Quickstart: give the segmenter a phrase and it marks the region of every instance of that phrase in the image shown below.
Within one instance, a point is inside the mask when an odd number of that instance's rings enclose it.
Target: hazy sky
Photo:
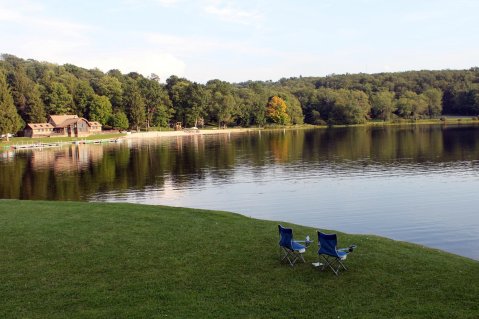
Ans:
[[[0,0],[0,53],[9,53],[20,57],[63,64],[69,63],[88,68],[97,67],[105,72],[115,67],[124,72],[136,71],[146,75],[157,73],[163,81],[172,73],[201,83],[216,78],[233,82],[249,80],[277,80],[282,77],[303,76],[319,76],[335,73],[377,72],[428,69],[461,69],[479,66],[479,1],[473,0],[290,0],[227,1],[219,0],[107,0],[103,1],[43,0]]]

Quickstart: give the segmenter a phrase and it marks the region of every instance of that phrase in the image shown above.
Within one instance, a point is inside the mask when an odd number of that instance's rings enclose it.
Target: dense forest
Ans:
[[[278,81],[251,81],[240,83],[230,83],[215,79],[202,84],[171,75],[163,85],[155,73],[147,77],[135,72],[124,74],[114,69],[105,73],[97,69],[88,70],[71,64],[60,65],[23,59],[4,53],[0,60],[0,133],[16,132],[22,129],[26,123],[45,123],[48,114],[75,114],[93,121],[98,121],[107,127],[122,129],[149,129],[153,127],[166,127],[176,122],[181,122],[183,126],[225,125],[236,126],[292,125],[306,123],[315,125],[358,124],[369,120],[388,121],[439,117],[444,114],[475,116],[479,115],[479,67],[466,70],[416,71],[392,73],[331,75],[323,77],[284,78]]]

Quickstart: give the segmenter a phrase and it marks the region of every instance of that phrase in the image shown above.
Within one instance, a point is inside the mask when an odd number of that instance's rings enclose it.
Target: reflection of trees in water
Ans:
[[[479,152],[479,129],[468,127],[449,127],[418,125],[414,126],[356,127],[350,128],[326,129],[319,133],[312,131],[306,133],[305,144],[310,147],[305,149],[303,159],[308,161],[321,160],[346,160],[355,161],[368,159],[374,162],[386,164],[403,160],[414,162],[437,162],[463,160],[475,160]]]
[[[207,183],[227,183],[244,169],[256,176],[261,176],[270,165],[288,165],[301,166],[303,170],[320,170],[322,174],[330,174],[331,167],[342,167],[346,174],[367,165],[375,169],[390,169],[405,163],[412,164],[407,168],[413,170],[424,164],[440,166],[446,162],[477,160],[479,155],[479,129],[466,127],[417,126],[397,127],[367,127],[251,132],[243,134],[194,135],[183,138],[167,138],[114,145],[80,145],[67,148],[15,153],[15,156],[3,156],[0,160],[0,197],[6,198],[72,200],[85,199],[94,194],[113,192],[120,193],[134,189],[142,191],[149,188],[162,189],[167,181],[175,188],[198,187]]]

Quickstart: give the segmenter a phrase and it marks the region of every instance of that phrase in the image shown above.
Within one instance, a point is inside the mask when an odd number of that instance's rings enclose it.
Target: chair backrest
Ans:
[[[278,225],[280,239],[279,244],[280,246],[292,249],[293,233],[292,229],[283,227],[280,225]]]
[[[318,231],[318,242],[320,247],[318,251],[318,254],[324,254],[336,257],[339,257],[336,249],[337,245],[337,235],[335,234],[325,234]]]

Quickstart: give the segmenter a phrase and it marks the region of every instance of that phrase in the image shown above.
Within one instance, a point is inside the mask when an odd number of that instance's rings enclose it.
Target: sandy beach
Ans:
[[[250,131],[259,130],[254,128],[234,128],[230,129],[211,129],[205,130],[199,129],[195,130],[191,129],[186,129],[178,131],[163,131],[141,132],[133,132],[129,133],[121,138],[132,139],[143,138],[166,137],[186,136],[199,135],[225,134],[238,133],[242,133]]]

